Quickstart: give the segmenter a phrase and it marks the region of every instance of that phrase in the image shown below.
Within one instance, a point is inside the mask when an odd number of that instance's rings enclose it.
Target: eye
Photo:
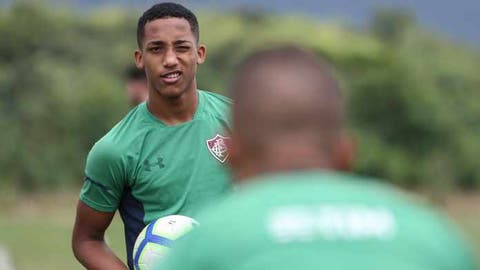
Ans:
[[[180,46],[176,47],[176,50],[180,52],[186,52],[190,50],[190,47],[188,46]]]
[[[157,53],[161,51],[161,47],[157,46],[153,46],[155,47],[149,47],[148,50],[149,51],[153,53]]]

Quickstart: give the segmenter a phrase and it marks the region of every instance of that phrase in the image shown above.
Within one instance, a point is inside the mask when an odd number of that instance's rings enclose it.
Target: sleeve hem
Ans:
[[[103,212],[114,212],[118,209],[117,208],[116,206],[111,206],[103,205],[93,201],[82,194],[81,196],[80,194],[80,200],[90,207],[98,211]]]

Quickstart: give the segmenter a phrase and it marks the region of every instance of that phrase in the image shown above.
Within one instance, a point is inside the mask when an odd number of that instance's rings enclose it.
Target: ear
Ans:
[[[342,134],[340,137],[334,150],[335,154],[334,165],[336,170],[343,171],[350,171],[352,168],[354,159],[355,151],[355,146],[354,142],[351,137],[346,134]]]
[[[205,61],[206,57],[206,46],[204,44],[200,44],[197,49],[197,64],[201,64]]]
[[[143,53],[140,49],[136,49],[134,53],[135,62],[136,66],[138,69],[142,69],[144,68],[143,57]]]

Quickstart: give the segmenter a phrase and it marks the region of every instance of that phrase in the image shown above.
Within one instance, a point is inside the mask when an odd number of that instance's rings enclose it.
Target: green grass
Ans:
[[[77,193],[58,193],[29,196],[0,202],[0,244],[6,247],[10,253],[16,270],[43,269],[83,269],[77,262],[72,253],[70,245],[71,230],[73,225],[77,198]],[[472,195],[452,196],[447,201],[446,210],[460,226],[464,231],[476,250],[477,258],[480,258],[480,195]],[[123,227],[120,219],[117,215],[107,233],[107,240],[120,258],[125,259]]]
[[[72,229],[74,221],[77,196],[76,192],[66,194],[36,195],[3,203],[0,212],[0,244],[6,247],[10,254],[16,270],[39,269],[84,269],[76,260],[72,254],[70,242]],[[123,227],[120,218],[116,215],[107,233],[107,239],[118,256],[125,259],[125,252],[123,234]]]

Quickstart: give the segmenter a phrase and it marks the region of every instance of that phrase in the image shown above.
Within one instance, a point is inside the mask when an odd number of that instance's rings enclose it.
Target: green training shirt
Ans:
[[[142,103],[131,111],[102,138],[92,148],[87,158],[85,173],[86,177],[79,197],[84,203],[96,210],[106,212],[113,212],[119,209],[125,228],[128,264],[132,268],[132,252],[135,239],[142,229],[155,218],[173,214],[180,214],[192,217],[201,206],[229,190],[230,185],[228,171],[223,167],[228,155],[226,146],[230,130],[229,115],[230,99],[213,93],[198,90],[198,107],[191,121],[173,126],[166,125],[148,111],[146,103]]]
[[[199,218],[200,226],[176,244],[171,253],[156,269],[169,270],[261,270],[269,269],[282,270],[300,269],[305,270],[324,269],[347,270],[357,269],[380,270],[475,270],[475,263],[468,247],[447,220],[425,207],[415,204],[403,195],[387,185],[350,175],[331,172],[311,171],[263,176],[240,188],[239,192],[227,198],[222,204],[206,209]]]

